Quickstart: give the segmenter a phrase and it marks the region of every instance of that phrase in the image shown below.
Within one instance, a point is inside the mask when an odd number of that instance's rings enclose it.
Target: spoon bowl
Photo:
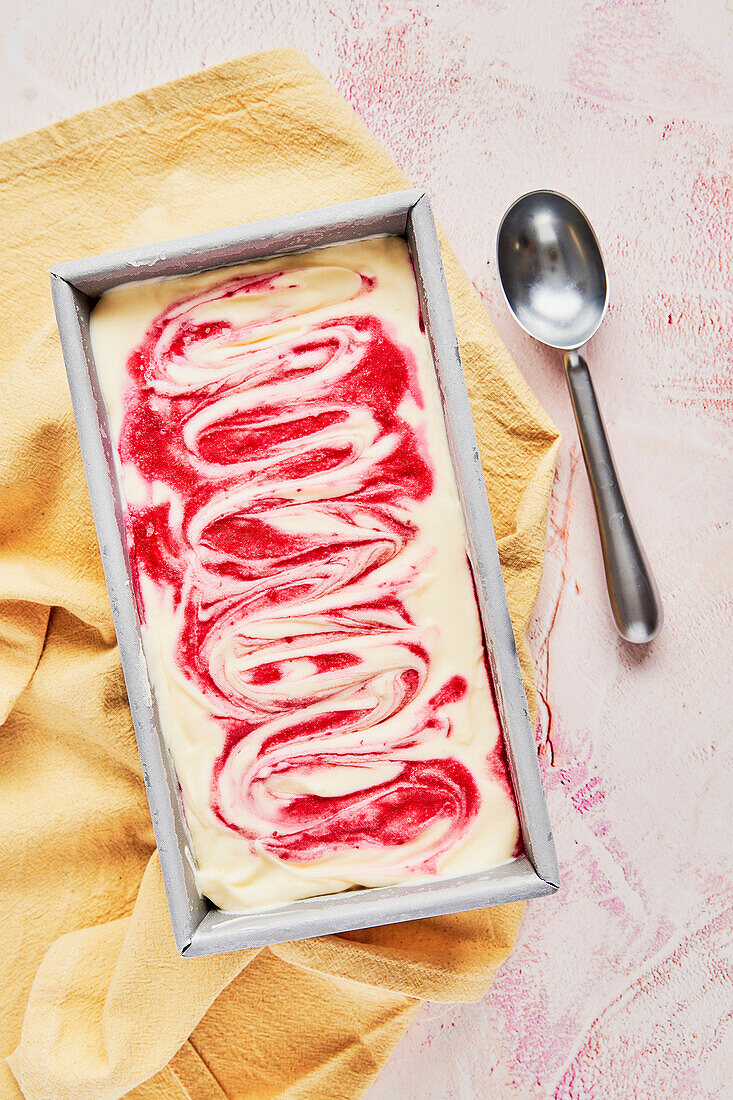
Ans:
[[[628,512],[587,364],[580,350],[596,332],[605,314],[608,300],[608,286],[600,245],[588,220],[576,204],[554,191],[544,190],[524,194],[506,211],[497,234],[497,263],[501,285],[510,310],[521,327],[533,338],[562,352],[572,404],[595,505],[611,609],[620,635],[630,643],[650,642],[662,628],[663,609],[653,574]]]
[[[497,261],[501,283],[509,307],[521,327],[531,336],[549,346],[562,350],[578,349],[595,334],[604,316],[608,300],[608,286],[601,250],[593,229],[581,209],[564,196],[552,191],[534,191],[523,196],[515,202],[502,219],[497,236]]]

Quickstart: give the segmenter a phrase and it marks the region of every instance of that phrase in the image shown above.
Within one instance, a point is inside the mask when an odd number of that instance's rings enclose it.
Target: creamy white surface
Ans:
[[[514,805],[486,763],[500,735],[484,663],[481,631],[466,553],[465,536],[428,341],[419,328],[416,291],[406,244],[395,238],[379,238],[177,279],[126,284],[105,294],[93,311],[91,322],[92,345],[115,443],[120,438],[127,360],[156,315],[175,301],[239,272],[287,271],[307,265],[314,273],[298,290],[284,289],[268,296],[268,310],[275,306],[298,316],[274,321],[262,333],[263,345],[331,317],[377,315],[416,358],[426,408],[406,403],[399,413],[423,432],[435,475],[434,493],[411,512],[420,532],[411,545],[363,581],[365,599],[381,584],[411,579],[399,595],[415,623],[418,637],[430,652],[430,671],[420,693],[427,699],[452,676],[463,675],[471,687],[466,697],[444,708],[452,724],[451,737],[414,747],[415,757],[449,755],[467,764],[481,792],[481,809],[465,837],[439,863],[441,876],[482,870],[512,857],[518,835]],[[202,892],[223,909],[243,910],[349,888],[392,884],[424,877],[406,868],[426,836],[399,848],[346,850],[307,862],[284,861],[254,846],[216,820],[209,805],[210,773],[222,746],[222,734],[199,690],[184,678],[172,658],[181,624],[166,593],[141,576],[147,619],[142,639],[163,728],[178,772],[197,862],[197,879]],[[241,324],[260,306],[250,297],[196,306],[195,320],[224,319]],[[375,745],[398,738],[407,716],[403,710],[376,727],[340,737],[337,748],[344,753],[372,737]],[[331,766],[307,777],[311,794],[334,794],[350,790],[356,778],[348,766]],[[129,465],[119,471],[126,499],[133,504],[149,491]],[[358,281],[357,270],[377,277],[376,289],[346,303]],[[215,378],[227,373],[226,355],[197,365]],[[368,652],[362,647],[362,660],[389,666],[389,652],[382,647]],[[289,627],[273,620],[261,626],[272,638]],[[248,739],[239,752],[257,753],[257,739]],[[308,605],[311,616],[329,605],[328,600]],[[304,514],[304,524],[316,522]],[[291,396],[297,405],[297,386]]]

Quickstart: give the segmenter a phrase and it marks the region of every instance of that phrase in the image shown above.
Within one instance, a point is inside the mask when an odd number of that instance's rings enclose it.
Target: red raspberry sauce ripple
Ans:
[[[133,571],[170,595],[181,622],[175,657],[179,671],[198,690],[222,734],[222,747],[211,776],[210,807],[220,824],[283,861],[308,861],[356,847],[393,850],[399,863],[400,848],[434,826],[410,869],[435,872],[439,858],[463,837],[479,809],[480,793],[468,768],[448,753],[420,759],[422,741],[451,735],[444,708],[467,692],[466,680],[456,675],[428,700],[421,696],[431,658],[401,598],[402,584],[380,581],[366,601],[364,580],[403,552],[416,534],[409,507],[430,497],[434,474],[423,438],[397,412],[406,395],[423,405],[414,357],[374,315],[347,315],[301,328],[297,337],[278,334],[272,310],[239,327],[228,321],[198,323],[192,315],[198,305],[256,292],[260,297],[279,285],[283,272],[232,277],[174,304],[158,315],[129,359],[119,454],[151,488],[158,482],[157,502],[128,506],[126,522]],[[309,793],[304,784],[336,766],[348,769],[350,790],[330,795]],[[410,707],[409,734],[381,739],[381,725]],[[363,275],[358,294],[368,294],[374,281]],[[141,588],[136,584],[141,616],[146,617]],[[178,507],[161,498],[160,483]]]

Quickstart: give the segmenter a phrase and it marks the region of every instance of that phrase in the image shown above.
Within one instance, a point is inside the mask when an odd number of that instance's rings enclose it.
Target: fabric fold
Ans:
[[[0,242],[0,267],[6,288],[6,354],[1,367],[5,412],[0,460],[0,700],[5,715],[0,742],[0,862],[6,914],[0,933],[6,992],[0,1012],[0,1097],[34,1100],[109,1100],[126,1095],[141,1100],[357,1097],[369,1086],[424,999],[474,1001],[483,995],[517,936],[522,906],[510,906],[200,960],[181,960],[174,948],[48,289],[48,268],[64,260],[402,189],[407,183],[337,91],[298,52],[278,51],[232,62],[62,122],[0,147],[0,217],[14,231]],[[532,671],[526,633],[540,580],[557,433],[521,378],[451,250],[443,243],[447,275],[527,691],[534,714]]]
[[[60,1100],[111,1100],[148,1078],[173,1057],[223,988],[259,953],[255,950],[184,961],[175,949],[168,926],[168,915],[158,859],[155,852],[145,872],[131,916],[67,933],[54,942],[44,958],[29,996],[19,1054],[12,1067],[28,1096],[52,1096]]]
[[[32,603],[21,600],[1,600],[0,605],[0,667],[3,673],[0,685],[0,723],[5,721],[20,695],[32,677],[41,655],[51,608],[42,603]]]

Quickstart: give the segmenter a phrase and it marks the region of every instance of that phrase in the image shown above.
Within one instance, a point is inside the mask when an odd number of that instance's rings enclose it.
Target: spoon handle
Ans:
[[[620,484],[587,363],[578,352],[572,351],[563,355],[569,389],[587,471],[595,504],[607,583],[612,611],[619,632],[628,642],[650,642],[658,633],[663,623],[663,610],[658,590],[649,564],[630,517]]]

